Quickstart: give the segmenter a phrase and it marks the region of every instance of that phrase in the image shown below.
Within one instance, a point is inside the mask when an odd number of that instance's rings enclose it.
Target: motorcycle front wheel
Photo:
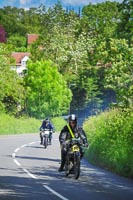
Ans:
[[[75,179],[78,179],[80,175],[80,156],[76,154],[74,156],[74,175]]]
[[[68,156],[65,162],[65,172],[66,178],[69,174],[69,166],[68,168],[69,164],[69,159]]]
[[[45,149],[46,149],[48,144],[47,137],[44,137],[43,140],[43,144]]]

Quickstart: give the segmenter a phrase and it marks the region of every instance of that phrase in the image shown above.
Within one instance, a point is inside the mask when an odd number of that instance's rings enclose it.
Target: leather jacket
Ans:
[[[86,135],[84,131],[81,127],[77,127],[77,126],[72,129],[73,128],[69,125],[75,137],[78,138],[80,137],[83,143],[84,144],[88,144]],[[72,138],[72,137],[67,125],[65,126],[64,126],[60,133],[59,137],[59,141],[61,144],[68,140]]]

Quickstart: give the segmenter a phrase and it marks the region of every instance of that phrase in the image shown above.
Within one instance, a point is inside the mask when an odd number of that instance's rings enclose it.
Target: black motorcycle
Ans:
[[[80,155],[81,157],[80,151],[81,141],[80,143],[80,138],[72,138],[69,142],[69,144],[67,146],[67,153],[65,163],[65,173],[67,177],[70,174],[74,174],[75,179],[78,179],[80,175]]]

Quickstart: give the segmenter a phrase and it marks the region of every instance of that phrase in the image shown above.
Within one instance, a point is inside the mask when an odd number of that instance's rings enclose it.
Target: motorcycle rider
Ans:
[[[58,171],[60,172],[63,171],[64,166],[65,162],[65,158],[67,153],[66,145],[66,141],[72,138],[72,136],[78,138],[79,136],[81,140],[84,145],[84,146],[88,147],[88,144],[86,135],[83,129],[82,128],[77,126],[77,118],[75,114],[71,114],[68,119],[69,121],[69,123],[65,126],[63,128],[60,133],[59,138],[60,145],[61,149],[61,163],[60,167]],[[82,159],[84,152],[83,148],[81,146],[80,149],[81,159]]]
[[[50,130],[49,135],[49,145],[50,143],[51,145],[52,135],[54,128],[52,124],[49,119],[50,118],[47,118],[43,120],[42,124],[39,129],[40,131],[40,140],[41,140],[40,144],[42,144],[43,139],[42,134],[41,134],[44,129],[49,129]]]

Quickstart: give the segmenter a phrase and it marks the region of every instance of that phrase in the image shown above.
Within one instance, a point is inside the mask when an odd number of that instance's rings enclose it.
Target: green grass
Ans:
[[[0,117],[0,135],[13,134],[31,133],[37,133],[39,131],[39,127],[41,122],[39,120],[32,118],[15,118],[12,116],[10,116],[5,114],[1,114]]]
[[[39,129],[41,125],[42,121],[43,120],[40,120],[33,118],[24,117],[20,118],[16,118],[12,116],[10,116],[6,114],[0,114],[0,135],[4,135],[15,134],[35,133],[39,132]],[[61,117],[54,117],[56,118],[52,118],[51,120],[55,128],[56,129],[54,130],[59,132],[66,123],[64,119]]]
[[[53,124],[55,128],[55,131],[60,132],[62,128],[66,125],[67,122],[62,118],[64,117],[54,117],[56,118],[52,118],[51,121]]]

